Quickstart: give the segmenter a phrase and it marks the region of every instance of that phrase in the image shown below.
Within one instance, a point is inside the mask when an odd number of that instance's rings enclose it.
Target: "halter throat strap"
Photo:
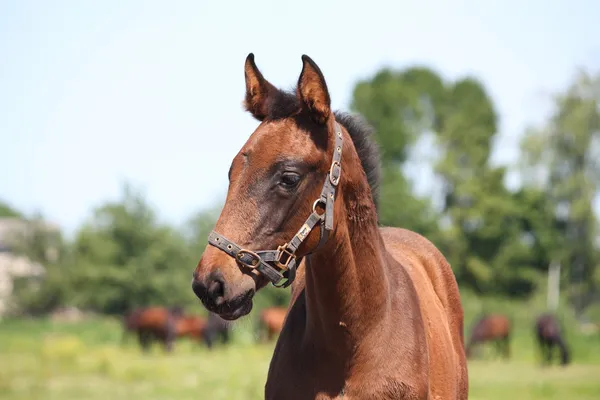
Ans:
[[[336,190],[341,177],[341,163],[343,143],[342,131],[340,125],[334,120],[334,132],[335,142],[332,161],[329,171],[326,176],[320,196],[314,202],[312,207],[313,211],[302,226],[290,241],[280,246],[275,250],[262,250],[254,251],[245,249],[213,230],[209,235],[208,240],[209,244],[221,250],[236,260],[241,268],[255,269],[270,280],[275,287],[287,288],[295,279],[297,267],[302,260],[296,256],[297,250],[316,226],[320,225],[320,237],[319,244],[309,254],[317,250],[325,244],[333,227],[334,209]],[[321,214],[316,210],[322,209]]]

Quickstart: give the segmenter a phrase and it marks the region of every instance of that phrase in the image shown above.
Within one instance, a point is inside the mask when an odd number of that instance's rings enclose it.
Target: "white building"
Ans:
[[[15,278],[32,277],[39,277],[43,275],[45,271],[44,267],[38,263],[32,262],[26,257],[14,253],[15,245],[19,239],[24,237],[33,229],[32,223],[19,218],[10,217],[8,218],[0,218],[0,316],[4,314],[8,310],[13,292]],[[43,228],[51,230],[58,230],[58,226],[45,223]],[[50,258],[56,255],[56,249],[48,249]]]

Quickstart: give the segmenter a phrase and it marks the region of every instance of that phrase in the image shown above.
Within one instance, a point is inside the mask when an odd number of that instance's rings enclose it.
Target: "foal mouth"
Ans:
[[[251,300],[249,300],[236,309],[230,312],[217,313],[220,317],[226,320],[231,321],[235,320],[248,314],[249,314],[253,307],[253,304]]]
[[[235,320],[248,314],[249,314],[253,307],[253,303],[252,299],[254,295],[254,290],[250,290],[228,301],[223,302],[210,310],[222,318],[229,321]]]

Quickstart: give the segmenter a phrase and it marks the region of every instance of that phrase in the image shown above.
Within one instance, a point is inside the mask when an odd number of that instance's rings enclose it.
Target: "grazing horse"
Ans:
[[[139,308],[134,310],[129,314],[124,317],[123,322],[124,332],[123,341],[129,332],[136,332],[138,336],[138,340],[142,350],[147,351],[149,350],[152,340],[156,340],[163,343],[166,352],[171,352],[173,348],[173,343],[177,336],[177,324],[183,313],[181,309],[177,307],[171,308],[161,307],[157,307]]]
[[[204,339],[207,323],[206,319],[199,316],[191,315],[183,315],[178,318],[175,326],[176,334],[176,338],[184,337],[188,337],[196,341]]]
[[[139,317],[144,309],[142,308],[138,308],[124,315],[122,320],[123,328],[122,343],[125,343],[128,338],[130,333],[137,332],[137,326]]]
[[[229,320],[237,319],[251,312],[254,293],[270,283],[282,287],[294,284],[288,315],[275,347],[265,387],[265,399],[468,399],[468,376],[463,337],[463,311],[455,277],[446,259],[430,241],[416,233],[404,229],[379,227],[376,203],[379,174],[379,155],[369,126],[358,117],[331,111],[329,92],[322,71],[308,56],[302,56],[303,66],[295,93],[282,92],[266,80],[256,66],[253,55],[249,53],[245,65],[246,94],[244,107],[261,123],[233,159],[229,173],[229,187],[224,207],[193,275],[192,288],[207,309]]]
[[[542,361],[551,364],[553,356],[553,350],[556,345],[560,352],[560,361],[563,366],[566,366],[570,361],[570,354],[563,337],[562,337],[560,325],[555,317],[552,314],[546,313],[538,317],[535,324],[535,331],[538,343],[542,356]]]
[[[471,332],[471,336],[468,344],[466,348],[466,354],[469,359],[472,355],[472,351],[474,346],[485,342],[492,341],[496,343],[498,351],[503,353],[505,358],[510,358],[510,345],[511,321],[505,315],[499,314],[489,314],[480,318],[474,326]]]
[[[222,319],[222,318],[217,315],[213,313],[209,313],[208,321],[207,322],[203,334],[204,341],[208,348],[212,349],[214,343],[217,338],[220,337],[223,344],[229,343],[230,337],[231,323]]]
[[[283,328],[285,320],[287,313],[287,308],[281,307],[271,307],[264,309],[261,313],[259,323],[260,331],[262,336],[268,341],[272,341],[275,336],[279,334]]]

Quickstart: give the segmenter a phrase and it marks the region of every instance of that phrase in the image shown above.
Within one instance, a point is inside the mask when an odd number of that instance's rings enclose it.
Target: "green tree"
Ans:
[[[416,231],[430,237],[438,232],[434,209],[428,200],[414,196],[411,182],[407,179],[404,168],[412,147],[425,132],[430,131],[432,126],[436,124],[438,119],[437,110],[438,106],[443,100],[444,90],[442,82],[436,73],[426,68],[416,67],[401,71],[383,70],[375,74],[373,78],[358,82],[354,90],[351,109],[361,114],[375,129],[376,139],[379,144],[382,164],[382,179],[379,212],[382,225],[399,226]]]
[[[525,183],[542,191],[550,202],[558,233],[548,239],[552,242],[551,258],[562,263],[565,281],[570,284],[572,299],[578,312],[585,308],[600,284],[597,269],[600,258],[597,241],[598,233],[598,219],[593,210],[593,203],[600,189],[600,75],[592,75],[581,70],[564,93],[554,95],[554,109],[548,121],[544,124],[527,132],[522,143],[523,167],[523,177]]]
[[[483,293],[495,291],[512,295],[529,293],[535,288],[537,259],[531,256],[531,246],[540,246],[536,240],[527,240],[523,231],[529,222],[525,213],[528,203],[521,204],[517,195],[508,191],[504,184],[505,168],[491,166],[490,161],[498,120],[493,102],[480,81],[470,77],[447,83],[434,71],[420,66],[398,71],[383,69],[372,78],[357,83],[351,107],[362,114],[376,128],[376,137],[381,149],[383,172],[380,206],[380,221],[386,225],[401,226],[422,233],[438,245],[449,260],[460,284],[474,288]],[[440,184],[442,203],[441,210],[435,210],[430,201],[416,196],[404,170],[416,143],[432,134],[435,139],[437,157],[431,165]]]
[[[23,217],[22,213],[17,210],[7,203],[3,201],[0,200],[0,217]]]
[[[75,303],[85,308],[108,313],[122,313],[135,307],[154,304],[161,305],[181,305],[195,302],[192,291],[189,287],[194,263],[192,255],[183,235],[167,225],[159,223],[155,213],[140,193],[126,186],[122,199],[117,202],[111,202],[95,210],[93,217],[77,234],[73,247],[73,262],[77,271],[73,278],[76,289]]]
[[[499,279],[508,275],[506,248],[514,247],[517,235],[516,226],[509,224],[516,211],[511,196],[504,186],[504,168],[492,168],[489,163],[493,139],[497,131],[497,116],[491,99],[480,82],[472,78],[466,78],[447,85],[446,102],[440,110],[440,123],[436,132],[441,155],[435,166],[435,170],[442,183],[443,213],[451,227],[445,231],[445,250],[461,284],[470,286],[483,293],[506,285],[500,285]]]
[[[208,236],[213,229],[217,221],[223,206],[222,203],[216,205],[205,210],[202,210],[191,216],[184,226],[184,234],[189,244],[191,250],[197,260],[199,260],[208,242]]]
[[[19,311],[29,314],[40,314],[48,312],[57,307],[68,303],[71,292],[69,262],[69,248],[60,231],[54,227],[47,224],[45,218],[41,215],[36,215],[30,218],[23,218],[24,230],[16,232],[11,243],[11,252],[25,257],[31,262],[43,268],[43,275],[34,278],[24,277],[15,279],[14,295],[16,304]]]

